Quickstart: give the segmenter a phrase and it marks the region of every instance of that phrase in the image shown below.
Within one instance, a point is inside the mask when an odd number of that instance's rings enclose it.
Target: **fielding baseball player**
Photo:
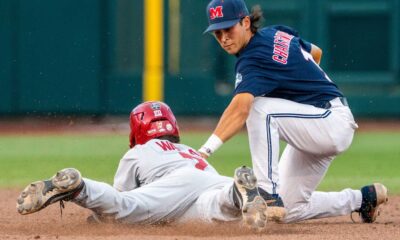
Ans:
[[[253,8],[252,14],[249,13],[243,0],[212,0],[207,7],[209,25],[205,32],[211,32],[222,48],[228,53],[236,56],[236,80],[233,98],[221,117],[216,129],[199,151],[206,158],[214,152],[226,141],[240,131],[246,122],[254,172],[262,189],[261,194],[277,201],[267,204],[283,209],[282,196],[287,212],[285,222],[292,222],[312,218],[336,216],[350,213],[354,211],[359,212],[364,222],[374,222],[379,205],[387,201],[387,189],[381,184],[376,184],[357,190],[347,189],[341,192],[330,193],[314,192],[335,156],[344,151],[350,146],[357,125],[354,120],[345,97],[319,65],[322,53],[321,49],[299,37],[296,31],[286,26],[273,26],[259,29],[262,14],[260,8]],[[285,141],[287,145],[279,161],[279,140]]]
[[[20,214],[29,214],[38,211],[55,202],[71,200],[81,206],[92,210],[94,214],[91,218],[101,222],[114,221],[133,224],[151,224],[175,221],[200,220],[209,222],[214,220],[231,221],[240,219],[242,211],[243,220],[245,224],[256,229],[262,229],[266,223],[266,204],[263,198],[259,195],[256,178],[250,168],[243,167],[236,169],[234,179],[220,175],[200,154],[190,147],[179,143],[179,130],[175,117],[169,107],[161,102],[147,102],[139,105],[130,113],[130,149],[120,161],[114,180],[114,187],[107,184],[82,177],[78,170],[71,168],[63,169],[50,179],[29,184],[22,192],[17,200],[17,209]]]

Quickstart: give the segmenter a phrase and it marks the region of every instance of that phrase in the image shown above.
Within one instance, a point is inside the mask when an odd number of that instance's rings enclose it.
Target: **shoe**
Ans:
[[[33,213],[38,211],[48,206],[49,205],[58,201],[68,201],[72,199],[79,194],[79,192],[83,189],[84,185],[80,172],[78,170],[71,168],[66,168],[56,173],[51,179],[47,180],[34,182],[30,184],[24,189],[20,195],[17,200],[17,210],[20,214],[24,215]]]
[[[248,226],[254,229],[261,230],[266,226],[267,219],[266,212],[267,206],[264,200],[259,193],[257,184],[257,180],[252,169],[243,166],[236,169],[234,174],[233,197],[235,204],[238,208],[242,210],[243,222]]]
[[[258,188],[259,192],[265,201],[267,205],[267,213],[268,219],[269,221],[282,222],[283,220],[286,215],[286,210],[284,206],[284,204],[281,198],[278,194],[271,194],[261,188]]]
[[[388,199],[387,193],[387,189],[383,184],[379,183],[374,183],[374,184],[366,186],[365,185],[362,189],[361,187],[362,199],[362,203],[360,209],[355,212],[358,212],[362,220],[362,222],[367,223],[373,223],[379,215],[379,208],[381,204],[383,204],[387,203]]]

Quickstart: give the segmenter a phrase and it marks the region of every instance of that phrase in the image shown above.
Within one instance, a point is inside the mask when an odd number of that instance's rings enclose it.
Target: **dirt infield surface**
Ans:
[[[59,205],[55,204],[35,214],[24,216],[19,215],[15,209],[16,199],[22,189],[0,189],[0,239],[18,240],[41,239],[75,239],[80,240],[87,239],[110,240],[141,239],[181,240],[186,239],[242,239],[251,240],[266,239],[270,240],[279,239],[313,240],[320,239],[338,239],[342,240],[349,239],[383,239],[387,240],[400,239],[400,196],[390,196],[388,204],[383,207],[381,214],[376,223],[370,224],[353,223],[349,216],[318,220],[313,220],[295,224],[285,224],[269,223],[264,231],[257,233],[240,226],[240,223],[217,223],[212,225],[198,224],[155,226],[133,226],[109,224],[88,224],[86,219],[90,211],[67,202],[61,218]],[[91,120],[61,119],[54,121],[27,119],[20,119],[13,121],[1,119],[0,124],[0,134],[4,135],[11,134],[56,134],[65,133],[69,134],[80,133],[113,133],[128,134],[129,128],[126,119],[95,122]],[[369,131],[400,131],[400,121],[389,121],[385,122],[359,122],[360,130]],[[204,120],[194,126],[190,121],[182,121],[181,129],[191,131],[196,130],[205,131],[211,131],[216,122]]]
[[[100,240],[151,239],[170,239],[174,240],[189,239],[244,239],[248,240],[259,239],[293,239],[300,240],[305,239],[309,240],[318,239],[375,239],[400,239],[400,196],[390,196],[388,204],[383,207],[381,214],[376,223],[370,224],[353,223],[349,216],[318,220],[313,220],[295,224],[279,224],[270,222],[264,231],[257,233],[243,227],[238,223],[217,223],[213,225],[197,224],[154,226],[134,226],[111,224],[91,224],[86,222],[86,218],[90,213],[90,211],[79,207],[72,203],[66,202],[61,218],[59,204],[54,204],[39,212],[24,216],[19,215],[15,209],[16,199],[21,189],[0,189],[0,239],[18,240],[23,239],[96,239]]]

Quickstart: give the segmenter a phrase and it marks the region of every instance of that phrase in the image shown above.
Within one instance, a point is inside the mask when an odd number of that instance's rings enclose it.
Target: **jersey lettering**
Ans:
[[[192,155],[199,156],[197,157],[202,157],[200,154],[192,149],[189,149],[189,153]]]
[[[160,141],[155,143],[160,147],[160,149],[161,147],[163,151],[170,151],[178,149],[170,142],[168,141]]]
[[[197,161],[197,163],[195,165],[196,168],[202,170],[204,170],[208,165],[201,156],[194,156],[194,155],[183,152],[179,152],[179,153],[183,158]],[[193,152],[195,151],[191,151],[191,153]],[[196,155],[198,155],[197,152]]]
[[[273,55],[273,60],[280,63],[285,64],[287,64],[287,58],[285,58],[281,56],[277,55]]]
[[[279,52],[287,58],[288,56],[288,47],[285,46],[275,45],[274,51],[275,51]]]
[[[277,31],[274,36],[274,47],[272,59],[275,61],[286,65],[289,57],[290,42],[294,36],[291,35],[281,31]]]

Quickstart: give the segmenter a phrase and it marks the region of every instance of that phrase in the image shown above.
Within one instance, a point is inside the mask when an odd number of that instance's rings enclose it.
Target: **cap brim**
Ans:
[[[204,34],[213,31],[222,29],[226,29],[231,27],[238,23],[241,20],[239,19],[233,19],[235,20],[231,20],[222,22],[209,25],[209,27],[202,33]]]

